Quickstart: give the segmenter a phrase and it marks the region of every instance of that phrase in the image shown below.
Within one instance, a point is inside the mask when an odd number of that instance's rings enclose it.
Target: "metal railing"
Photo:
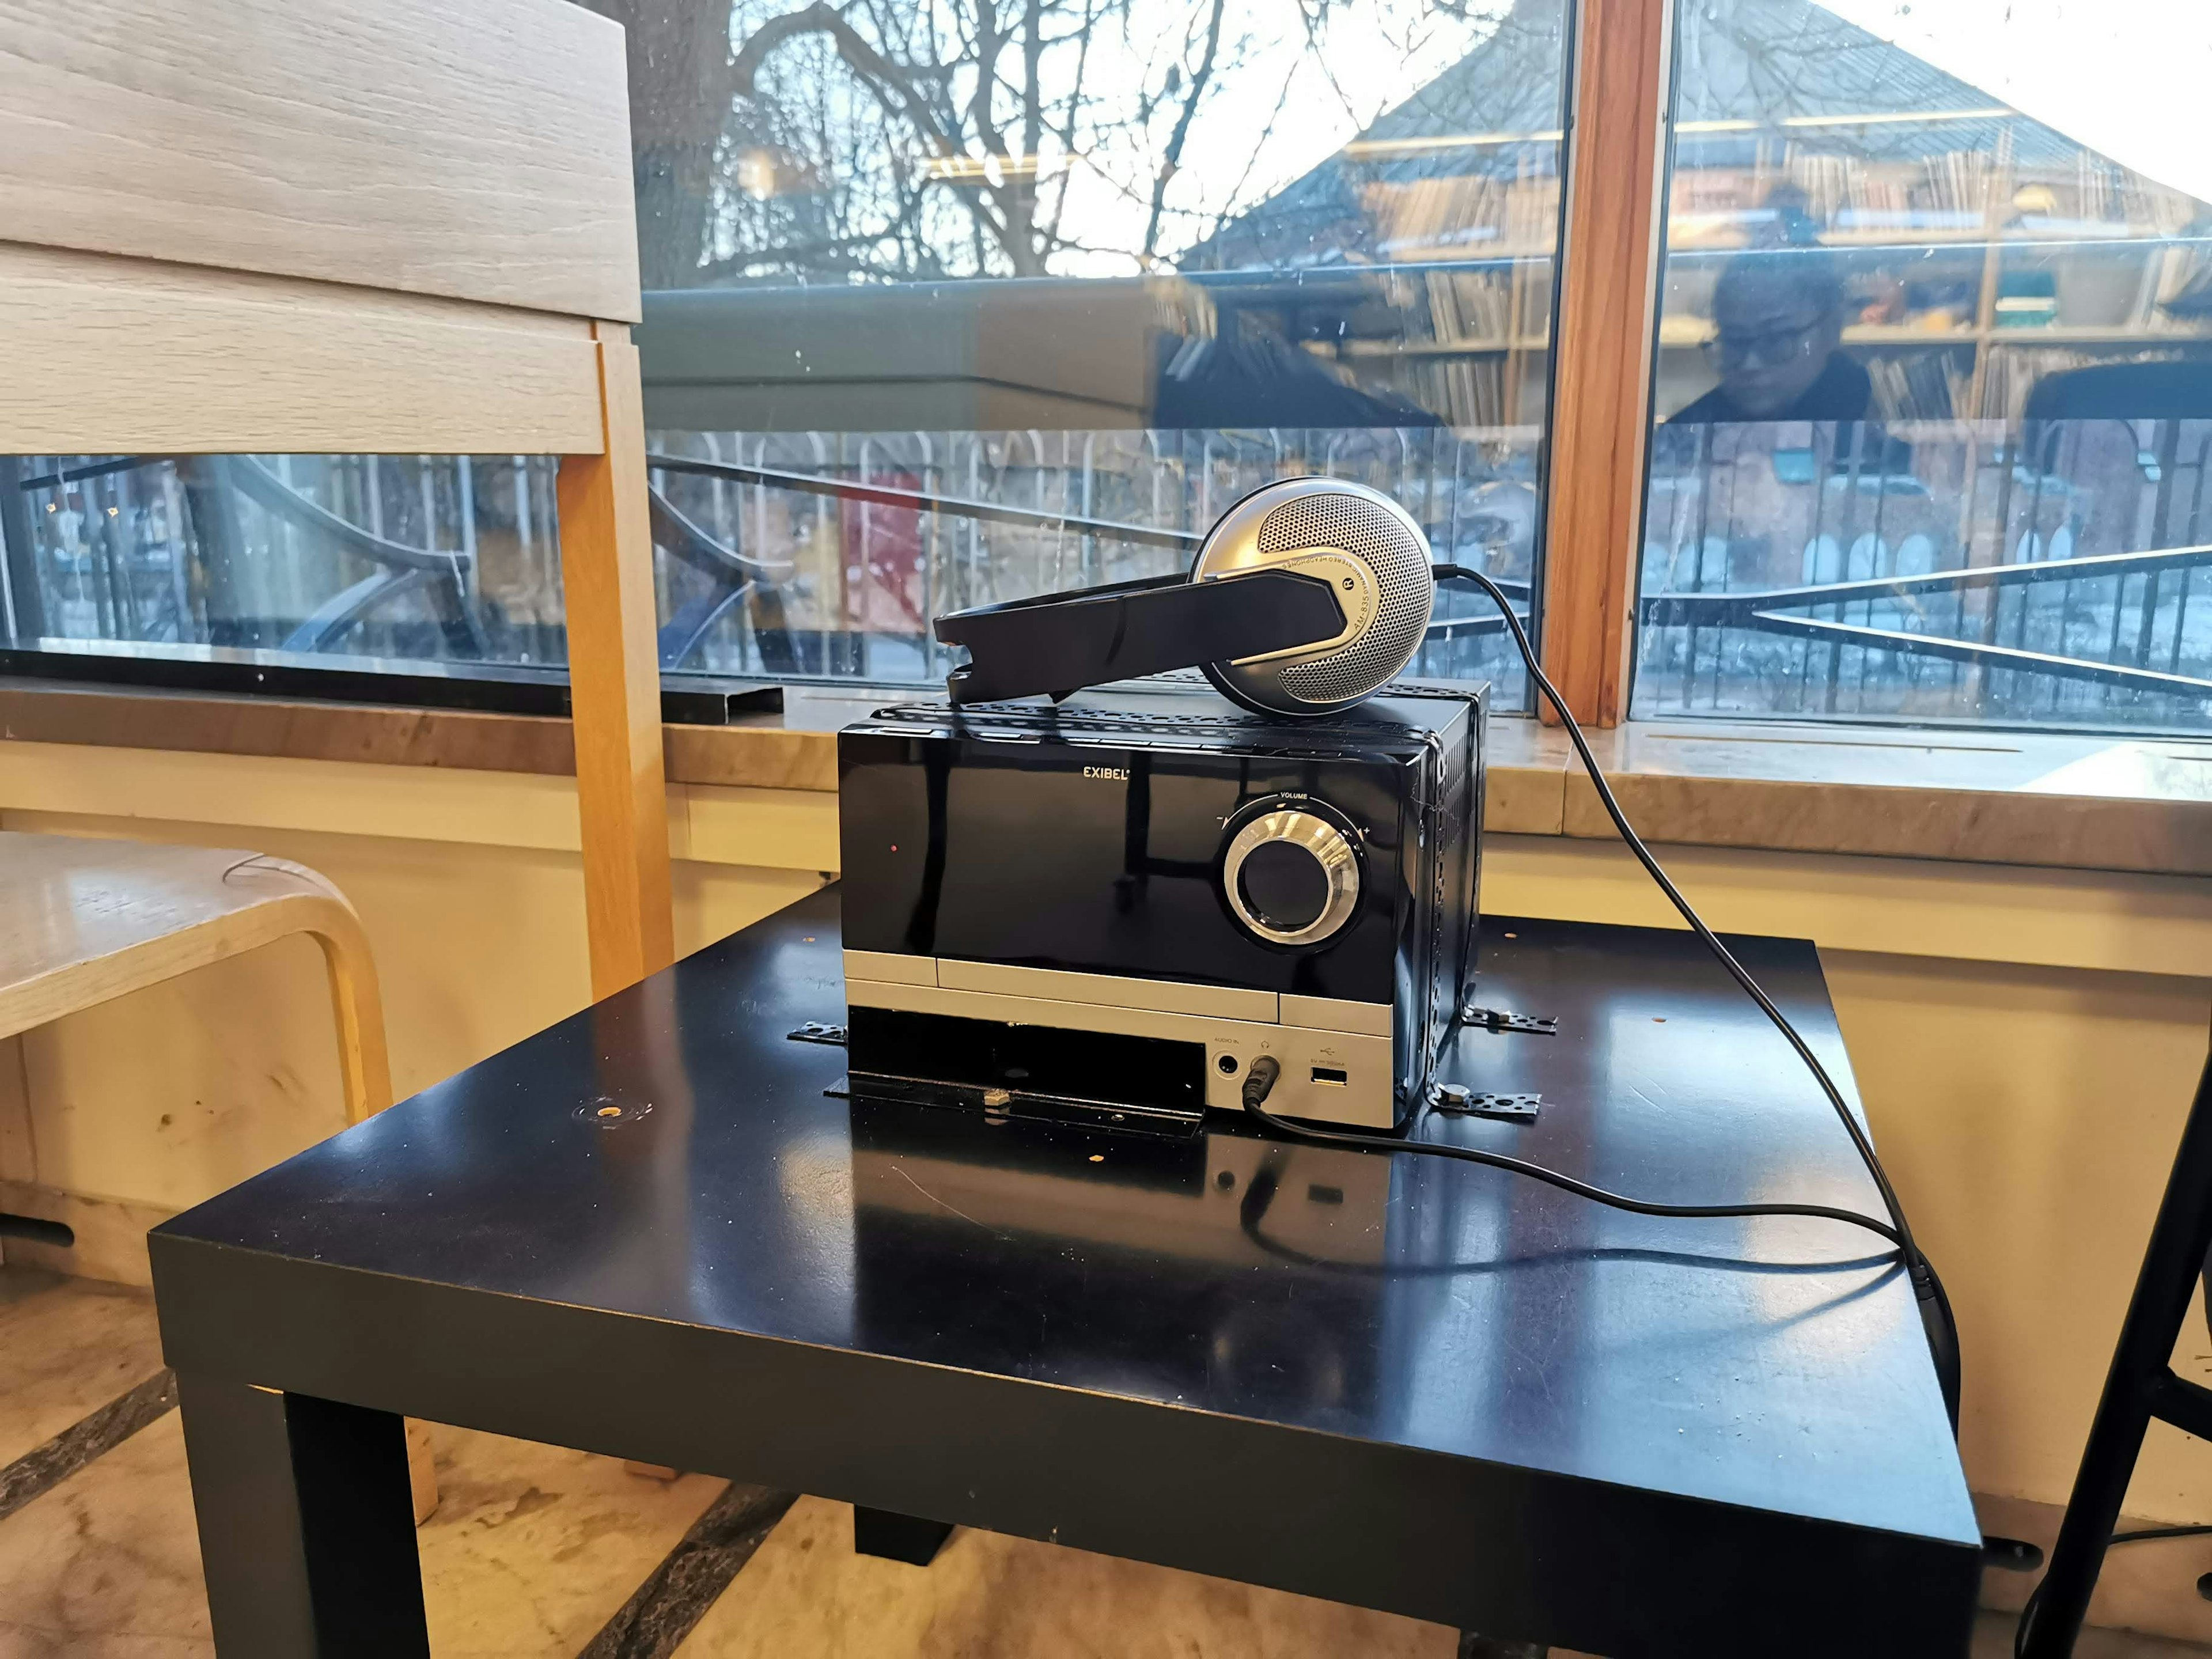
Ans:
[[[1637,712],[1935,720],[2194,730],[2212,723],[2212,607],[2203,603],[2212,553],[2212,421],[2045,422],[2017,430],[1987,422],[1713,427],[1663,433],[1655,447],[1639,620]]]
[[[957,659],[930,637],[929,619],[944,611],[1083,585],[1165,574],[1186,567],[1207,527],[1232,501],[1279,476],[1309,471],[1356,477],[1392,494],[1420,520],[1438,547],[1496,571],[1526,593],[1535,526],[1535,428],[1469,431],[1422,428],[1218,431],[1139,430],[836,434],[654,433],[654,486],[686,520],[722,550],[782,564],[771,627],[756,609],[743,625],[708,624],[682,636],[664,629],[664,660],[732,673],[811,672],[919,683],[940,678]],[[1414,671],[1426,677],[1492,679],[1511,707],[1522,678],[1479,596],[1452,596]],[[678,602],[663,614],[705,618],[717,591],[711,574],[694,566],[671,583]],[[744,598],[749,610],[772,597],[763,583]]]
[[[1654,447],[1638,639],[1638,713],[1947,720],[2202,729],[2212,714],[2212,421],[2051,422],[2026,432],[1980,424],[1662,428]],[[1213,518],[1244,491],[1291,471],[1356,477],[1403,501],[1444,556],[1485,567],[1522,598],[1533,591],[1537,431],[1423,429],[655,434],[651,474],[664,667],[728,674],[931,682],[955,665],[927,627],[944,611],[1182,568]],[[563,653],[552,460],[536,457],[46,458],[0,460],[6,611],[13,638],[243,647],[464,662],[556,663]],[[1415,674],[1494,680],[1511,707],[1522,680],[1480,595],[1444,594]]]
[[[928,682],[953,665],[929,635],[928,620],[946,609],[1183,568],[1213,518],[1246,490],[1289,472],[1329,471],[1383,487],[1416,512],[1440,545],[1526,586],[1534,527],[1534,428],[1463,434],[1423,428],[1317,431],[659,434],[650,477],[664,667],[724,673]],[[526,457],[162,458],[15,458],[5,498],[9,636],[142,645],[218,645],[465,662],[557,661],[562,642],[551,461]],[[1474,616],[1439,629],[1417,669],[1426,675],[1510,680],[1503,641]]]

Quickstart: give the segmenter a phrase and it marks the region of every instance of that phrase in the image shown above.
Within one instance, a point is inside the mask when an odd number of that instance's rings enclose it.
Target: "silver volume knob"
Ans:
[[[1232,838],[1224,859],[1223,882],[1227,902],[1240,921],[1259,938],[1284,945],[1313,945],[1329,939],[1350,920],[1360,892],[1358,854],[1349,838],[1334,824],[1311,812],[1288,807],[1268,811],[1248,822]]]

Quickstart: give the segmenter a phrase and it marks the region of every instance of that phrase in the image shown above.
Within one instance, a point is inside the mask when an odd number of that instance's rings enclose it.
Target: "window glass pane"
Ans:
[[[2203,729],[2212,703],[2212,149],[2196,112],[2212,50],[2212,8],[2100,9],[2043,0],[1684,0],[1678,14],[1674,116],[1634,704],[1638,715],[1720,714]]]
[[[953,665],[927,629],[944,610],[1184,568],[1206,527],[1243,491],[1296,471],[1349,475],[1392,493],[1427,528],[1439,556],[1479,564],[1519,595],[1537,591],[1538,452],[1548,386],[1565,31],[1560,0],[958,0],[808,9],[758,0],[604,1],[629,33],[648,406],[664,667],[709,673],[933,681]],[[564,659],[552,458],[536,456],[0,456],[0,641],[16,648],[231,663],[557,670]],[[1502,708],[1521,702],[1522,675],[1480,594],[1447,593],[1414,674],[1498,681]]]
[[[1479,562],[1504,582],[1532,581],[1557,219],[1564,14],[1558,0],[952,0],[802,9],[786,0],[598,0],[629,31],[647,313],[641,342],[655,475],[667,661],[686,669],[929,681],[953,665],[928,629],[945,610],[1183,568],[1206,526],[1239,495],[1279,476],[1314,471],[1356,477],[1393,494],[1429,529],[1439,556]],[[1522,679],[1498,632],[1479,593],[1449,596],[1414,673],[1494,678],[1510,708]]]
[[[228,455],[191,457],[0,455],[0,641],[20,650],[234,664],[551,668],[566,665],[555,503],[556,459],[536,456]]]

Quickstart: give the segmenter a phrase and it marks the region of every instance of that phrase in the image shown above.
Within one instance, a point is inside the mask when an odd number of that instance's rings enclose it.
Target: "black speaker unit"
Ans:
[[[948,1101],[1018,1114],[1079,1113],[1164,1126],[1238,1104],[1238,1083],[1261,1054],[1280,1063],[1273,1108],[1289,1116],[1388,1130],[1419,1103],[1471,971],[1477,908],[1484,705],[1482,691],[1391,693],[1321,720],[1292,723],[1229,708],[1200,687],[1158,686],[1086,692],[1052,708],[891,707],[840,733],[839,757],[849,1061],[856,1093]]]

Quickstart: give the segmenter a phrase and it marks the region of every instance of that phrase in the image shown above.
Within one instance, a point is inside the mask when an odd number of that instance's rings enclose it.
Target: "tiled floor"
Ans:
[[[928,1570],[854,1555],[844,1506],[800,1499],[676,1650],[678,1659],[1450,1659],[1455,1638],[1442,1627],[1025,1540],[960,1531]],[[436,1659],[575,1659],[723,1490],[720,1482],[693,1475],[669,1484],[639,1477],[606,1459],[444,1427],[435,1429],[442,1504],[418,1536]],[[0,1522],[0,1659],[210,1659],[211,1651],[179,1420],[173,1412]],[[0,1266],[0,1467],[8,1464],[155,1372],[160,1366],[150,1303],[143,1294]],[[2206,1659],[2212,1650],[2092,1632],[2077,1650],[2081,1659]],[[1973,1659],[2006,1659],[2011,1621],[1991,1617],[1977,1637]]]
[[[87,1280],[69,1280],[21,1266],[0,1267],[0,1468],[14,1462],[161,1369],[161,1358],[150,1302],[145,1293]]]

